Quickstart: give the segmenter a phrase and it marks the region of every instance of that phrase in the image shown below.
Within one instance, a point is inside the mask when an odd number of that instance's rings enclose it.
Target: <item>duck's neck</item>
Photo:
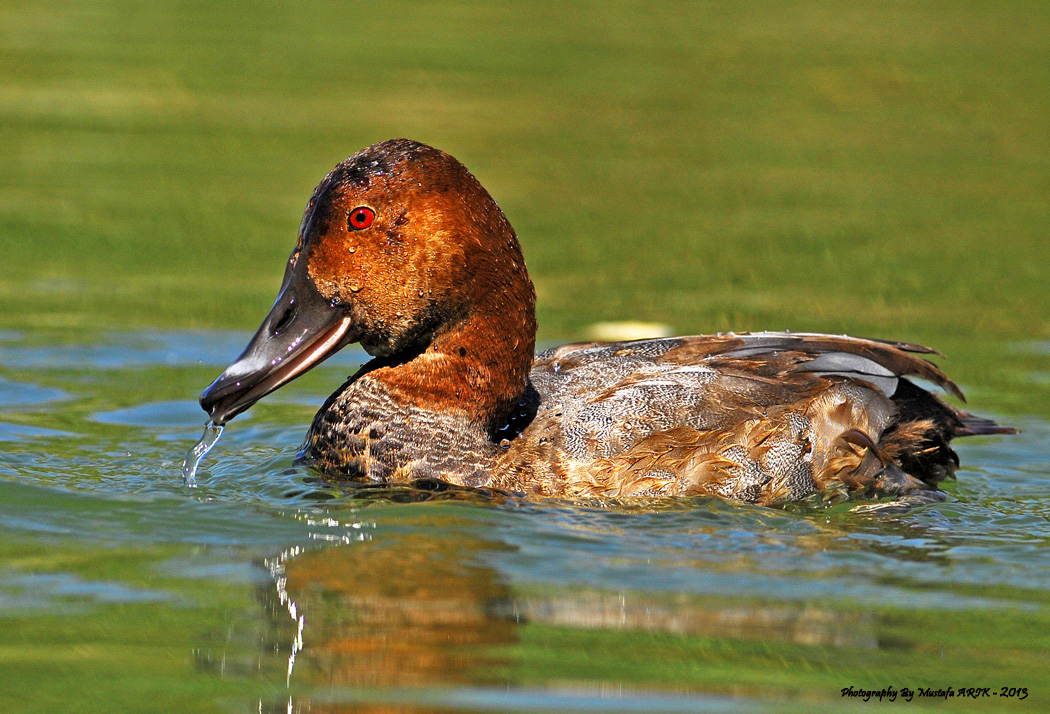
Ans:
[[[381,382],[396,400],[423,410],[463,414],[469,421],[491,435],[505,425],[523,397],[534,356],[536,322],[534,309],[535,292],[522,263],[518,262],[513,275],[503,284],[485,291],[462,318],[436,333],[427,347],[405,361],[390,363],[370,371],[367,378]]]

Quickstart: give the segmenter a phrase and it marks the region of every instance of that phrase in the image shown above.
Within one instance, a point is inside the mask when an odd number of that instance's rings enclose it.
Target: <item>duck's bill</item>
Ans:
[[[215,424],[224,424],[249,408],[260,399],[323,361],[354,339],[352,321],[345,312],[330,305],[312,285],[296,285],[294,281],[287,281],[269,313],[245,350],[200,396],[200,404]]]

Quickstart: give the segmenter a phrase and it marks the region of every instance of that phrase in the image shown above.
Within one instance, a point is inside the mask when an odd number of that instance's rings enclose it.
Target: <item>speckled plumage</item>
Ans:
[[[959,390],[925,355],[932,351],[917,345],[817,334],[755,333],[567,345],[533,356],[535,296],[514,231],[483,186],[453,157],[415,142],[393,139],[347,158],[321,182],[308,204],[277,302],[243,355],[202,396],[201,404],[220,424],[349,342],[358,341],[375,357],[325,402],[310,429],[300,457],[329,476],[382,482],[436,479],[460,486],[493,488],[535,496],[620,499],[708,495],[766,504],[800,500],[816,492],[833,496],[932,495],[959,462],[948,444],[955,436],[1012,431],[951,407],[905,378],[915,376],[961,397]],[[348,224],[348,215],[359,210],[374,212],[375,222],[362,229]]]
[[[527,391],[504,425],[489,435],[460,414],[422,409],[395,401],[367,371],[346,383],[316,415],[302,457],[333,475],[383,482],[433,478],[464,486],[496,488],[533,495],[613,499],[706,495],[768,504],[802,499],[816,492],[903,494],[929,490],[952,471],[952,459],[927,482],[906,474],[881,451],[900,448],[892,439],[903,427],[912,429],[913,452],[945,442],[968,422],[986,423],[952,409],[909,382],[910,392],[925,394],[925,410],[903,415],[893,399],[903,375],[920,375],[956,393],[957,389],[934,365],[906,351],[927,351],[919,346],[823,335],[765,333],[644,340],[621,343],[569,345],[541,353],[534,362]]]

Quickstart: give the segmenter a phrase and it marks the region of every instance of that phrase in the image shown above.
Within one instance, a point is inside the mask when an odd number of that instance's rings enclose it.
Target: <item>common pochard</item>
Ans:
[[[331,477],[383,482],[435,479],[459,486],[488,488],[534,496],[621,499],[707,495],[765,504],[799,500],[816,493],[857,497],[892,496],[937,499],[937,484],[952,474],[959,462],[949,443],[953,437],[1014,431],[951,406],[905,377],[915,376],[961,398],[960,389],[924,356],[932,350],[913,344],[817,334],[776,333],[728,334],[565,345],[535,355],[535,295],[515,232],[492,197],[461,163],[446,153],[408,139],[378,143],[346,159],[322,180],[309,200],[276,302],[242,355],[201,394],[200,404],[221,425],[349,343],[358,342],[373,358],[327,399],[309,429],[300,458]]]

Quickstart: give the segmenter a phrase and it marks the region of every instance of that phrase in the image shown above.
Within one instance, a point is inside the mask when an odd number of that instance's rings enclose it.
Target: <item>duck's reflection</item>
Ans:
[[[495,652],[514,641],[516,624],[509,589],[492,569],[475,564],[479,552],[493,545],[465,536],[450,541],[415,533],[384,538],[382,543],[372,542],[286,554],[273,567],[278,585],[265,591],[267,609],[293,621],[289,671],[292,683],[315,686],[369,688],[412,687],[436,684],[478,684],[490,682],[498,661]]]
[[[513,587],[492,565],[509,546],[474,535],[469,528],[452,533],[431,527],[420,533],[405,527],[403,533],[385,533],[381,539],[287,553],[270,563],[276,582],[259,591],[270,619],[270,655],[287,659],[290,700],[282,699],[260,710],[346,712],[431,711],[406,692],[484,688],[609,685],[649,689],[662,686],[646,674],[647,663],[638,661],[637,676],[624,679],[624,663],[640,656],[629,644],[651,632],[676,636],[684,643],[706,641],[777,641],[804,648],[812,646],[868,650],[878,647],[875,623],[870,613],[823,608],[812,602],[765,602],[630,590],[621,592],[581,587]],[[620,632],[616,651],[595,651],[595,633]],[[537,646],[546,648],[541,665],[534,661]],[[586,658],[587,674],[573,668]]]

